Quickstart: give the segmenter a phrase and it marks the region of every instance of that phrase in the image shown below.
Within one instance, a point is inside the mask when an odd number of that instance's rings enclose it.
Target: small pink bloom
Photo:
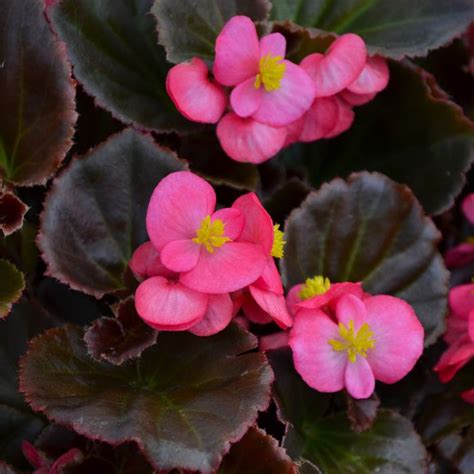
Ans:
[[[458,371],[474,358],[474,284],[468,284],[455,287],[450,291],[449,300],[451,312],[447,320],[447,330],[443,339],[450,345],[444,353],[434,368],[443,383],[450,381]]]
[[[160,253],[161,261],[168,269],[180,273],[179,283],[192,290],[207,294],[221,294],[239,290],[255,281],[262,273],[266,263],[266,256],[262,247],[258,244],[248,241],[242,235],[245,223],[244,215],[239,209],[231,208],[215,211],[216,197],[213,188],[201,178],[189,172],[171,173],[159,183],[152,195],[147,213],[147,230],[153,244]]]
[[[339,299],[346,294],[351,294],[359,298],[363,298],[364,294],[361,283],[344,282],[342,283],[331,283],[328,279],[321,276],[316,276],[312,278],[308,278],[304,284],[299,284],[292,287],[287,296],[287,304],[291,313],[296,316],[301,309],[319,309],[327,306],[333,312]]]
[[[474,193],[471,193],[465,197],[462,203],[462,209],[465,216],[469,221],[472,224],[474,224]]]
[[[34,446],[29,441],[22,441],[22,450],[25,457],[34,468],[33,474],[60,474],[68,467],[82,461],[83,455],[79,449],[73,448],[60,456],[54,462],[50,460]]]
[[[243,296],[242,309],[246,315],[252,322],[264,324],[274,320],[282,329],[292,326],[292,319],[287,309],[281,277],[275,264],[274,258],[281,258],[283,254],[283,233],[279,230],[279,226],[274,226],[270,216],[261,204],[257,196],[253,193],[249,193],[236,200],[232,207],[241,211],[245,217],[245,225],[242,235],[246,240],[258,244],[263,248],[266,255],[266,264],[260,277],[248,287]]]
[[[217,123],[223,114],[227,104],[227,96],[224,88],[211,80],[208,76],[208,69],[206,64],[200,58],[192,58],[189,62],[185,62],[172,67],[168,73],[166,81],[167,92],[177,108],[185,117],[192,121],[204,123]]]
[[[316,89],[316,93],[315,97],[329,97],[341,92],[356,81],[362,73],[367,62],[367,53],[365,42],[357,35],[349,33],[341,36],[331,45],[325,55],[318,53],[314,53],[308,56],[302,61],[300,65],[315,82]]]
[[[259,41],[254,23],[247,16],[235,16],[226,23],[216,41],[213,71],[216,80],[226,86],[235,86],[230,97],[231,104],[235,113],[241,117],[251,117],[260,122],[277,127],[287,125],[302,116],[310,106],[314,98],[314,84],[305,72],[298,66],[284,59],[286,52],[286,40],[281,34],[275,33],[265,36]]]
[[[259,164],[271,158],[281,150],[285,143],[287,132],[286,127],[274,127],[270,125],[258,122],[251,118],[244,118],[240,117],[234,113],[230,112],[224,116],[217,126],[217,135],[221,145],[228,156],[237,161]]]
[[[335,310],[336,322],[320,309],[305,309],[298,312],[290,333],[289,344],[292,349],[295,368],[310,387],[322,392],[335,392],[345,388],[355,398],[368,398],[373,393],[376,379],[386,383],[394,383],[401,379],[411,370],[422,353],[424,331],[413,310],[406,302],[397,298],[384,295],[369,297],[363,300],[349,293],[338,300]]]

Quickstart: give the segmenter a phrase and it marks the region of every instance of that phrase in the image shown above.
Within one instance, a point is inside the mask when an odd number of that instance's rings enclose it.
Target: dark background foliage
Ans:
[[[448,286],[471,280],[472,266],[448,274],[441,254],[474,232],[459,211],[459,202],[472,188],[468,175],[474,156],[474,53],[467,28],[474,19],[474,3],[470,0],[211,0],[0,0],[0,319],[0,473],[32,472],[34,467],[68,473],[150,473],[154,471],[240,473],[474,473],[474,407],[460,400],[459,393],[473,386],[474,364],[467,365],[450,384],[442,385],[431,370],[446,347],[441,338],[445,325]],[[144,218],[149,196],[161,177],[188,168],[211,181],[223,206],[248,190],[257,192],[275,221],[285,226],[287,245],[281,268],[287,288],[319,272],[336,281],[362,281],[367,291],[397,295],[413,305],[426,330],[425,353],[407,378],[392,386],[378,384],[373,399],[358,402],[341,393],[326,396],[308,388],[294,370],[288,350],[259,353],[257,336],[274,333],[276,326],[250,327],[250,333],[234,325],[214,337],[201,338],[185,333],[156,333],[139,321],[131,299],[137,284],[127,267],[134,248],[147,239]],[[269,162],[258,166],[234,162],[225,156],[211,126],[196,126],[179,115],[165,91],[166,73],[173,64],[197,55],[212,63],[214,41],[224,23],[237,13],[250,16],[262,31],[281,31],[288,40],[290,58],[297,61],[310,52],[325,50],[335,33],[356,32],[366,40],[370,52],[390,58],[391,83],[372,103],[357,109],[354,126],[338,138],[290,146]],[[24,458],[23,441],[34,443],[33,457]]]

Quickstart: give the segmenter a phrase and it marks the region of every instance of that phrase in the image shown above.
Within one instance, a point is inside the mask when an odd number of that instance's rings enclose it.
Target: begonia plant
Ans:
[[[0,474],[148,474],[152,473],[253,474],[474,473],[474,191],[471,166],[474,158],[474,0],[0,0]]]

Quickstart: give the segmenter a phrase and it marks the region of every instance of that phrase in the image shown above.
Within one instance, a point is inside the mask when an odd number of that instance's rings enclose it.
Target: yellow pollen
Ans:
[[[202,220],[200,228],[196,232],[197,237],[193,238],[192,241],[198,244],[204,245],[206,249],[209,253],[214,253],[214,249],[221,247],[227,242],[231,241],[230,237],[224,236],[225,225],[221,219],[216,219],[211,222],[211,218],[209,215]]]
[[[354,330],[354,324],[353,320],[350,320],[347,328],[341,321],[339,324],[339,334],[341,339],[333,339],[328,341],[334,351],[347,351],[347,355],[350,362],[355,363],[358,355],[367,358],[367,351],[375,347],[375,339],[373,339],[373,333],[370,327],[367,323],[362,324],[362,325],[356,333]]]
[[[312,278],[306,279],[305,283],[298,295],[302,300],[306,300],[315,296],[323,295],[330,289],[331,283],[329,279],[319,275]]]
[[[474,245],[474,236],[470,236],[464,241],[469,244]]]
[[[284,254],[284,246],[286,242],[284,239],[284,234],[279,228],[280,226],[281,225],[277,224],[273,226],[274,235],[273,244],[271,252],[271,255],[276,258],[283,258]]]
[[[259,73],[256,78],[254,85],[257,90],[263,84],[266,91],[269,92],[279,89],[281,86],[281,81],[284,76],[286,66],[283,62],[283,56],[273,56],[269,53],[261,58],[259,64]]]

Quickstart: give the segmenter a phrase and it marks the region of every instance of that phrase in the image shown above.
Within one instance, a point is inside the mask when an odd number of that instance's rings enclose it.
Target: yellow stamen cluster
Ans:
[[[202,220],[200,228],[196,232],[197,237],[193,238],[192,241],[198,244],[204,245],[206,249],[209,253],[214,253],[214,249],[221,247],[227,242],[231,241],[230,237],[224,236],[225,226],[222,220],[216,219],[211,222],[211,218],[209,215]]]
[[[298,295],[302,300],[306,300],[311,298],[315,296],[323,295],[330,289],[331,283],[329,279],[319,275],[312,278],[306,279],[305,283]]]
[[[341,321],[339,324],[339,334],[342,339],[333,339],[328,341],[329,343],[335,351],[347,351],[347,355],[350,362],[355,363],[358,356],[367,357],[367,351],[375,347],[375,339],[373,339],[373,333],[370,327],[367,323],[362,324],[362,325],[357,332],[355,332],[353,320],[350,320],[347,328]]]
[[[259,66],[259,73],[256,78],[254,85],[256,89],[260,88],[262,84],[267,92],[278,90],[281,86],[281,81],[284,75],[287,66],[283,62],[283,56],[272,56],[270,53],[265,55],[260,59]]]
[[[465,242],[470,244],[473,245],[474,245],[474,236],[469,236],[465,241]]]
[[[273,226],[274,235],[273,244],[271,252],[271,255],[276,258],[283,258],[284,254],[284,246],[286,242],[284,239],[284,233],[279,229],[281,225],[277,224]]]

